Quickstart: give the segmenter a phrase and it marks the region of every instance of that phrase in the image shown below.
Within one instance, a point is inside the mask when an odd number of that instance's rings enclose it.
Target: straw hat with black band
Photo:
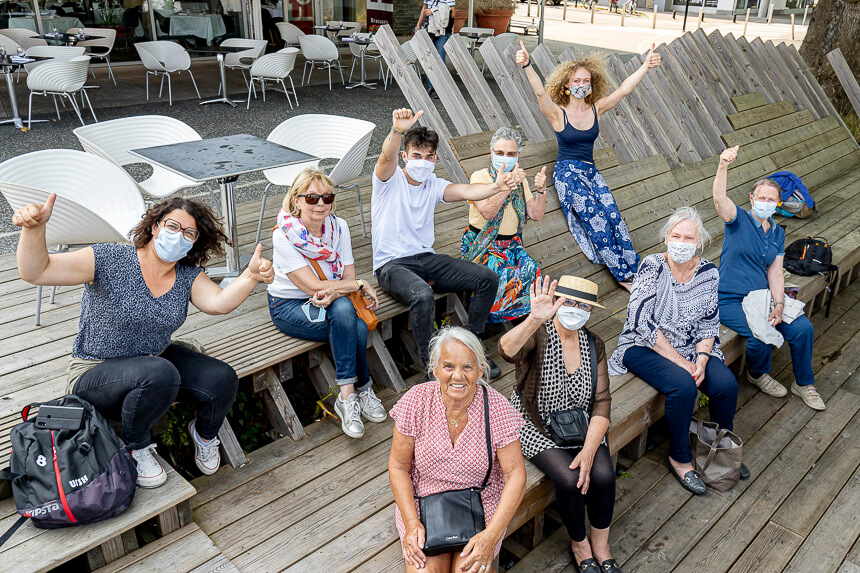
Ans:
[[[586,303],[601,308],[606,308],[597,302],[598,285],[590,280],[584,279],[578,277],[565,275],[560,278],[555,289],[555,296]]]

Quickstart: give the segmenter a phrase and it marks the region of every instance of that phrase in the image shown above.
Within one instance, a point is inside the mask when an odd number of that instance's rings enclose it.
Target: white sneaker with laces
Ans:
[[[212,439],[208,444],[201,444],[202,440],[197,433],[195,427],[196,418],[189,423],[188,429],[191,440],[195,447],[195,463],[199,470],[205,475],[211,475],[218,471],[220,464],[219,440],[217,437]]]
[[[796,381],[792,383],[791,389],[792,393],[798,396],[811,408],[818,411],[825,410],[826,407],[824,402],[813,385],[799,386]]]
[[[757,378],[753,377],[748,371],[747,376],[748,381],[759,388],[763,392],[768,395],[775,397],[782,397],[786,395],[787,391],[785,387],[766,373],[763,374]]]
[[[336,398],[334,407],[336,413],[341,420],[342,429],[347,436],[354,438],[361,438],[364,434],[364,426],[361,420],[361,408],[357,394],[353,393],[347,397],[346,401],[341,400],[340,395]]]
[[[164,484],[168,478],[165,470],[153,455],[157,444],[151,444],[144,448],[130,451],[136,463],[138,475],[137,480],[137,485],[142,488],[156,488]]]
[[[387,418],[387,413],[382,403],[375,394],[371,386],[360,392],[359,397],[360,409],[362,417],[366,420],[371,422],[378,423],[385,421]]]

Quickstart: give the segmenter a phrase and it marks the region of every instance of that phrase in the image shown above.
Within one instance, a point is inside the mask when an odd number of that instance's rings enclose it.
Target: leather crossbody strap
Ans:
[[[489,405],[488,392],[486,386],[482,385],[481,386],[484,396],[484,405],[485,431],[488,456],[488,469],[481,488],[482,490],[487,486],[492,470],[492,457],[491,436],[489,412]]]

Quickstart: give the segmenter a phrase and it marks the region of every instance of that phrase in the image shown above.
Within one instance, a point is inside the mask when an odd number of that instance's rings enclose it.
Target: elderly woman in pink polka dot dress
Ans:
[[[491,573],[493,560],[500,550],[506,529],[521,502],[525,489],[526,475],[519,437],[525,420],[503,395],[487,386],[492,464],[488,485],[481,493],[486,528],[471,539],[462,551],[428,556],[423,552],[425,533],[419,517],[418,498],[441,492],[481,486],[487,474],[488,460],[483,384],[484,373],[489,371],[482,344],[477,337],[464,329],[455,327],[441,330],[430,343],[430,369],[435,379],[415,386],[403,395],[391,411],[395,429],[389,463],[389,474],[396,505],[396,523],[401,540],[407,572],[423,571],[451,573]]]

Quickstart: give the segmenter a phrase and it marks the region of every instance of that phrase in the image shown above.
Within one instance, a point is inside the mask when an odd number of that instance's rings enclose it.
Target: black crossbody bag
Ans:
[[[423,549],[425,555],[432,556],[461,550],[477,534],[485,529],[485,516],[482,503],[481,492],[488,484],[492,468],[492,455],[488,395],[486,387],[481,385],[484,395],[484,412],[488,461],[488,470],[481,486],[457,490],[445,491],[419,498],[420,520],[425,530],[425,543]]]
[[[584,447],[589,421],[590,413],[583,408],[572,408],[551,413],[547,430],[551,438],[556,445],[563,447]],[[593,405],[597,387],[597,360],[593,337],[590,332],[586,332],[589,345],[590,360],[592,381],[592,394],[591,401]]]

